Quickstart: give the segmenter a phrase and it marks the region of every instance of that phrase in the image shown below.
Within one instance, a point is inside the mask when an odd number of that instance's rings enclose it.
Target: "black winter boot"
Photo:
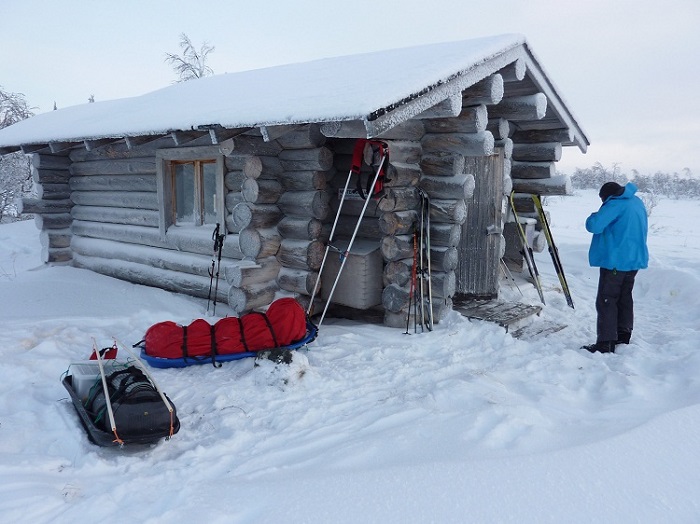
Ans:
[[[619,332],[617,338],[617,344],[629,344],[631,336],[631,332]]]
[[[614,353],[615,349],[616,341],[599,341],[594,344],[590,345],[583,346],[582,349],[586,349],[588,351],[592,353],[598,352],[603,353]]]

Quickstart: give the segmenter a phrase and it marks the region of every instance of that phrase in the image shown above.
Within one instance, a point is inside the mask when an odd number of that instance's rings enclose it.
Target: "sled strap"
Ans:
[[[211,353],[212,365],[215,367],[221,367],[222,364],[216,362],[216,356],[218,353],[217,349],[216,336],[216,330],[215,325],[210,325]]]
[[[274,349],[279,348],[280,346],[278,342],[272,325],[269,319],[265,313],[260,313],[263,317],[266,323],[272,337],[274,345]]]
[[[161,390],[157,383],[141,360],[130,350],[128,346],[122,344],[135,362],[140,370],[141,370],[151,383],[160,396],[170,415],[170,432],[166,440],[169,440],[174,434],[174,410],[166,395]],[[114,341],[114,347],[118,347],[118,343],[116,339]],[[136,347],[135,345],[131,347]]]
[[[183,357],[185,360],[188,358],[187,341],[187,326],[182,326],[183,331],[183,335],[182,346],[181,346]]]
[[[242,321],[240,317],[236,317],[239,325],[239,329],[241,342],[245,350],[245,352],[249,352],[249,350],[245,337],[244,326]]]

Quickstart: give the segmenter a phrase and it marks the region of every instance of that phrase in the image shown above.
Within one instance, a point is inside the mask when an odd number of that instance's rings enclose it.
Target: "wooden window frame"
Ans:
[[[194,219],[191,225],[199,226],[205,225],[204,184],[204,165],[215,165],[215,160],[199,160],[172,160],[168,162],[169,174],[171,178],[172,197],[171,200],[172,212],[171,223],[179,225],[187,225],[185,224],[177,224],[177,200],[176,177],[177,175],[175,167],[181,165],[194,165],[194,178],[193,211]]]
[[[159,229],[161,238],[165,239],[169,228],[176,225],[174,199],[175,193],[173,181],[174,175],[172,168],[172,164],[198,162],[216,164],[216,221],[225,228],[224,211],[225,207],[224,158],[218,146],[207,146],[203,147],[196,147],[156,150],[156,172],[159,215]],[[202,205],[200,202],[199,208],[200,212]],[[194,183],[197,184],[197,176]]]

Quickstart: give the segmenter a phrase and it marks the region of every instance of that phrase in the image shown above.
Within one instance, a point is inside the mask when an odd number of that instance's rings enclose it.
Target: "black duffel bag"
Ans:
[[[116,371],[106,376],[106,380],[117,433],[120,439],[146,442],[172,436],[180,428],[174,404],[168,399],[172,409],[172,415],[158,391],[142,370],[135,366],[130,366],[124,369]],[[85,407],[95,426],[111,434],[112,429],[101,379],[98,379],[90,394]]]

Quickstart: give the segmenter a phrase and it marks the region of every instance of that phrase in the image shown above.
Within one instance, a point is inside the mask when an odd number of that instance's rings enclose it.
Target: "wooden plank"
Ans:
[[[535,321],[527,325],[514,330],[511,334],[514,338],[530,341],[544,338],[550,334],[558,332],[566,328],[566,325],[556,323],[556,322],[542,320],[544,321]]]
[[[457,292],[487,298],[494,298],[498,296],[499,265],[501,256],[501,234],[503,218],[501,211],[503,175],[503,155],[500,153],[489,157],[470,157],[466,159],[466,170],[474,173],[475,184],[472,195],[466,200],[467,215],[470,219],[463,222],[460,243],[458,247],[459,263],[457,269]]]
[[[476,300],[464,299],[458,295],[453,300],[453,308],[467,318],[492,322],[507,328],[516,323],[540,314],[542,308],[540,306],[492,300]]]

